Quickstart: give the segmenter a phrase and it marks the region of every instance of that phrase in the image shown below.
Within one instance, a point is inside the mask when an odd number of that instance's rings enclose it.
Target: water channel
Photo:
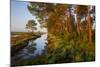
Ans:
[[[44,35],[40,35],[42,36],[40,37],[35,40],[29,40],[28,45],[19,51],[12,59],[12,60],[16,60],[14,61],[21,59],[19,60],[31,58],[32,57],[33,58],[37,55],[41,55],[45,49],[45,47],[47,43],[47,34],[42,34]]]

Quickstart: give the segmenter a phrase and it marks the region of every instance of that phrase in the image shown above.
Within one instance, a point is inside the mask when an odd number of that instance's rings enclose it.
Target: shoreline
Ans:
[[[34,40],[42,36],[40,35],[35,35],[28,38],[24,38],[26,39],[21,40],[17,43],[11,46],[11,56],[13,56],[19,51],[28,45],[29,40],[33,40],[32,39]]]

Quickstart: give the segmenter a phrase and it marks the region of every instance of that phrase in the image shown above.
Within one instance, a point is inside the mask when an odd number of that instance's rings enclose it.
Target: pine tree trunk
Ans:
[[[79,10],[80,9],[78,5],[76,8],[76,12],[77,16],[76,15],[77,21],[77,31],[78,35],[80,35],[81,29],[81,22]]]
[[[81,29],[81,21],[80,16],[77,15],[77,31],[78,35],[80,35]]]
[[[69,7],[69,17],[68,15],[69,21],[69,32],[73,31],[72,30],[71,25],[71,7]]]
[[[88,6],[88,10],[87,21],[87,32],[88,36],[87,34],[89,42],[91,43],[92,37],[91,38],[92,32],[90,31],[92,31],[91,27],[90,14],[90,6]]]
[[[71,32],[71,29],[70,18],[71,17],[67,16],[66,27],[67,25],[67,31],[70,32]]]

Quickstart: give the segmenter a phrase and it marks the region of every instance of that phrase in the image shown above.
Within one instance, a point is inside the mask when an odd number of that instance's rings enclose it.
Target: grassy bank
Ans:
[[[13,56],[17,51],[18,51],[24,47],[27,46],[29,40],[33,39],[34,40],[39,37],[41,36],[41,35],[37,33],[33,33],[23,32],[11,32],[11,52]]]
[[[92,43],[89,43],[86,39],[86,35],[82,33],[81,32],[81,36],[77,36],[76,32],[72,33],[65,35],[67,34],[55,33],[48,33],[48,43],[46,47],[46,53],[44,50],[44,52],[42,55],[38,55],[35,57],[22,60],[21,60],[17,63],[15,64],[18,65],[32,65],[45,64],[49,64],[62,63],[77,62],[93,61],[95,60],[95,43],[93,39]]]

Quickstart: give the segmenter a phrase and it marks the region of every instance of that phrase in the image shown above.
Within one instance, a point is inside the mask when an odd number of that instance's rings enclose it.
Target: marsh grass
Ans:
[[[46,47],[44,48],[46,49],[43,54],[41,55],[36,55],[35,58],[31,58],[23,60],[22,60],[17,64],[20,65],[31,65],[50,64],[62,63],[77,62],[82,62],[91,61],[95,61],[95,44],[94,42],[90,43],[89,43],[87,39],[86,41],[86,37],[85,33],[83,34],[82,32],[80,36],[79,35],[78,37],[76,32],[72,33],[66,35],[64,34],[65,35],[54,33],[51,34],[50,32],[48,35],[48,43]],[[45,53],[46,50],[47,53]]]

